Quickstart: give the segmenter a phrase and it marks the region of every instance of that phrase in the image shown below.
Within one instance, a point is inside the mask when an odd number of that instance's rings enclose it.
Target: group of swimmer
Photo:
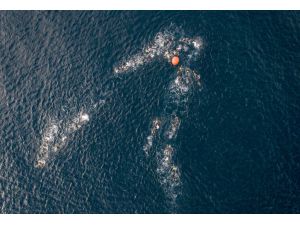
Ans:
[[[165,107],[170,108],[169,113],[164,112],[161,117],[155,117],[151,123],[150,134],[147,138],[147,141],[143,148],[147,156],[150,154],[150,150],[152,147],[156,136],[162,134],[159,139],[161,143],[157,144],[161,149],[156,152],[157,164],[157,172],[162,178],[160,182],[167,192],[171,193],[171,198],[176,199],[177,195],[176,190],[180,184],[180,171],[174,160],[176,138],[181,122],[181,117],[183,117],[183,113],[178,108],[178,106],[182,106],[183,102],[187,102],[187,96],[193,83],[201,87],[200,75],[196,72],[187,67],[182,66],[179,64],[180,60],[179,55],[175,54],[170,61],[171,65],[177,70],[176,77],[170,86],[170,100],[167,101]]]
[[[188,104],[188,99],[191,94],[191,88],[195,87],[201,90],[202,86],[200,74],[189,67],[191,60],[197,58],[202,47],[203,43],[200,37],[193,38],[183,37],[182,32],[176,28],[162,32],[159,32],[151,43],[143,48],[142,51],[130,57],[114,68],[114,73],[118,74],[136,70],[140,67],[149,63],[159,57],[166,59],[175,71],[175,76],[169,86],[169,91],[165,102],[164,109],[161,115],[156,115],[150,123],[150,131],[145,143],[143,149],[147,157],[153,156],[156,158],[157,166],[156,171],[159,176],[159,181],[166,192],[174,203],[178,194],[178,190],[180,186],[180,172],[179,168],[176,164],[175,155],[177,146],[176,141],[177,134],[181,123],[187,110]]]
[[[175,79],[170,82],[169,89],[169,95],[165,105],[166,110],[161,115],[157,115],[151,122],[149,135],[147,136],[147,140],[143,147],[146,156],[154,155],[157,160],[157,166],[156,171],[160,178],[159,181],[167,192],[171,192],[174,200],[177,195],[176,191],[180,184],[180,171],[178,167],[175,163],[176,143],[177,134],[184,115],[185,109],[182,110],[185,106],[191,92],[190,89],[195,86],[202,87],[200,74],[189,67],[189,61],[197,56],[202,46],[202,41],[200,37],[193,38],[195,39],[184,37],[185,38],[177,37],[172,32],[166,31],[157,34],[153,42],[143,48],[143,50],[115,67],[114,74],[126,73],[128,71],[136,70],[137,68],[146,64],[158,57],[166,59],[175,71]],[[53,123],[47,128],[43,137],[42,142],[35,167],[40,168],[45,167],[49,156],[50,148],[55,152],[65,144],[67,137],[89,121],[89,114],[81,112],[67,124],[64,129],[63,134],[59,134],[61,127],[60,123]],[[152,151],[154,143],[158,150]],[[160,137],[158,143],[156,139],[158,136]]]
[[[78,130],[89,121],[89,115],[85,112],[81,111],[76,115],[69,121],[63,124],[63,121],[53,120],[50,121],[48,126],[45,130],[42,140],[42,143],[40,147],[35,165],[36,168],[41,168],[45,167],[49,159],[52,155],[60,150],[65,145],[67,140],[72,134]]]

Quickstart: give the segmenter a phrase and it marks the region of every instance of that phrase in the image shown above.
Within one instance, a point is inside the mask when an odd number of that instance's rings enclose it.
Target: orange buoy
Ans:
[[[172,65],[175,66],[179,64],[179,57],[177,56],[173,56],[172,60],[171,61]]]

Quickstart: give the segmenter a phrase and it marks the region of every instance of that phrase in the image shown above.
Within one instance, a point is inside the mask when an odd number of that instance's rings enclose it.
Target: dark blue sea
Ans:
[[[34,11],[0,11],[0,213],[300,213],[300,15],[297,11]],[[173,66],[164,57],[147,55],[146,48],[162,33],[167,35],[175,31],[174,46],[180,38],[198,37],[201,42],[201,49],[189,59],[183,56],[179,64],[201,75],[201,86],[188,90],[188,96],[175,106],[170,102],[174,97],[169,86],[175,78],[179,67]],[[181,120],[173,139],[168,142],[162,131],[153,131],[153,143],[149,154],[144,151],[154,118],[158,118],[165,127],[177,116]],[[169,143],[175,148],[172,154],[172,164],[164,164],[161,149]],[[132,66],[126,72],[117,74],[114,70],[120,65]],[[154,51],[156,55],[165,46],[166,42],[157,42]],[[126,64],[126,59],[137,64]],[[168,115],[167,108],[173,112]]]

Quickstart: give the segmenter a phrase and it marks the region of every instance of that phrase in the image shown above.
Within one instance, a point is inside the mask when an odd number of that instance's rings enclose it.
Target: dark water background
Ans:
[[[1,11],[0,16],[0,208],[2,213],[168,213],[172,212],[187,213],[300,213],[300,41],[300,12],[212,11],[146,11],[44,12]],[[126,56],[136,53],[158,33],[172,23],[181,27],[188,36],[202,36],[205,44],[202,54],[192,67],[200,72],[204,86],[203,90],[194,92],[190,102],[187,116],[181,125],[177,138],[178,146],[176,161],[181,169],[182,192],[177,199],[175,212],[168,204],[164,193],[158,182],[151,160],[146,159],[142,147],[149,130],[149,121],[162,110],[164,96],[170,79],[168,75],[174,72],[167,62],[158,61],[116,79],[112,72],[113,66]],[[72,113],[100,99],[105,99],[106,103],[91,114],[89,123],[76,133],[74,137],[54,159],[43,169],[33,168],[45,125],[49,116],[60,116],[61,112]]]

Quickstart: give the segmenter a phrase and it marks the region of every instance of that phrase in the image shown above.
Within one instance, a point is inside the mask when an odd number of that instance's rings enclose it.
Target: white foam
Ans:
[[[166,59],[168,61],[170,61],[173,55],[179,55],[182,53],[188,53],[186,58],[191,59],[198,55],[203,45],[202,39],[199,37],[192,38],[184,37],[184,32],[177,27],[172,26],[172,27],[156,34],[153,41],[143,47],[141,51],[137,53],[132,56],[129,56],[125,59],[118,65],[114,67],[114,73],[117,74],[135,70],[142,66],[152,62],[155,59],[159,57]]]
[[[51,146],[53,145],[56,137],[57,137],[58,133],[58,122],[53,120],[51,120],[45,130],[44,134],[42,138],[42,142],[38,153],[36,167],[44,167],[46,163],[47,159],[48,161]]]
[[[152,147],[153,143],[153,137],[154,136],[151,135],[147,136],[147,142],[143,147],[143,149],[147,156],[149,155],[149,152]]]
[[[171,110],[173,114],[177,114],[177,112],[178,108],[182,108],[186,107],[190,96],[192,93],[192,89],[197,86],[196,85],[201,87],[200,79],[200,75],[193,71],[189,68],[180,66],[178,70],[176,78],[171,82],[168,89],[169,89],[168,94],[166,97],[166,108],[173,108],[173,110]]]
[[[151,126],[151,130],[150,135],[147,136],[147,141],[145,145],[143,147],[144,152],[145,150],[146,155],[148,155],[150,150],[151,149],[153,144],[153,140],[161,126],[161,121],[157,118],[155,118],[152,122]]]
[[[85,114],[81,115],[81,121],[89,121],[89,115],[88,114]]]
[[[179,169],[175,164],[173,160],[173,156],[175,149],[169,144],[162,149],[162,151],[157,154],[157,172],[159,175],[159,181],[161,184],[167,195],[174,201],[175,201],[179,193],[178,192],[178,186],[179,188],[181,182],[180,179],[180,173]]]
[[[173,37],[170,35],[165,34],[160,32],[155,36],[154,41],[153,41],[142,49],[142,51],[130,57],[121,63],[121,64],[114,68],[114,72],[117,73],[122,73],[126,72],[130,70],[135,70],[141,66],[151,62],[155,57],[160,56],[167,57],[169,56],[168,49],[171,45]]]
[[[166,135],[168,139],[172,139],[176,137],[177,132],[180,126],[180,121],[179,117],[175,115],[172,119],[171,118],[170,124],[166,132]]]
[[[71,139],[73,134],[90,120],[89,116],[85,111],[81,111],[67,122],[50,120],[49,125],[45,130],[44,134],[42,138],[42,142],[38,153],[36,162],[35,167],[40,168],[45,167],[51,156],[55,153],[59,152],[67,143],[67,141]]]

